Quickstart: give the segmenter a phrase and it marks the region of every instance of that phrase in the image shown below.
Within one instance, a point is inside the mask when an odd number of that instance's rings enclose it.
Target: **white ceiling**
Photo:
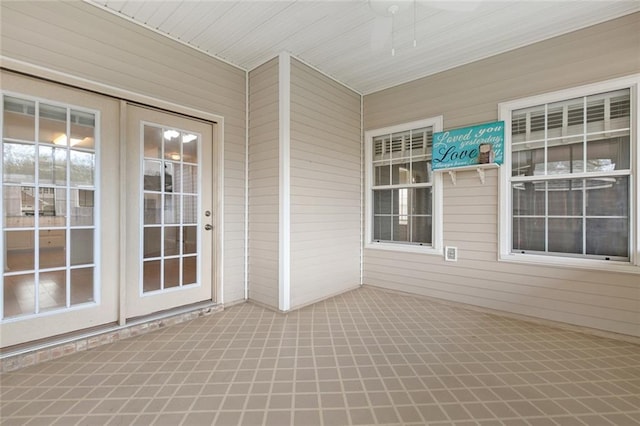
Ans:
[[[394,0],[291,1],[287,0],[264,1],[124,0],[87,0],[97,5],[246,70],[251,70],[284,51],[291,54],[362,94],[367,94],[464,64],[640,10],[640,0],[600,0],[510,1],[474,0],[470,1]],[[399,10],[393,17],[386,11],[395,3]],[[391,54],[393,44],[395,56]]]

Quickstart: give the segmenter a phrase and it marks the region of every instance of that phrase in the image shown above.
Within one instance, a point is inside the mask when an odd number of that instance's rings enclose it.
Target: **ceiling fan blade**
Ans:
[[[393,22],[393,18],[391,16],[387,17],[379,16],[374,19],[371,32],[371,50],[376,51],[383,50],[391,38],[392,32]]]

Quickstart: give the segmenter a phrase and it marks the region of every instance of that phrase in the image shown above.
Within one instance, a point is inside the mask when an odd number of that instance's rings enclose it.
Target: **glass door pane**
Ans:
[[[143,225],[142,294],[193,285],[197,283],[196,275],[198,260],[198,252],[193,248],[198,246],[198,236],[192,225],[197,223],[197,212],[200,201],[198,191],[198,180],[199,170],[198,153],[200,149],[201,139],[199,135],[174,128],[145,123],[142,130],[143,139],[142,144],[144,156],[142,167],[143,191],[142,195],[144,208]]]
[[[2,154],[3,258],[2,290],[3,294],[2,319],[39,314],[46,311],[68,309],[76,304],[95,302],[95,261],[94,254],[96,223],[95,217],[96,135],[96,112],[73,109],[68,106],[4,95],[3,102]]]

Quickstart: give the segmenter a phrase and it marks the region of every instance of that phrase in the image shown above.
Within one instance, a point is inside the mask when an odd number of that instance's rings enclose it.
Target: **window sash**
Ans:
[[[631,88],[558,100],[529,107],[501,109],[503,118],[508,122],[511,129],[510,150],[510,170],[505,170],[508,202],[506,208],[508,236],[507,254],[540,255],[549,257],[611,260],[630,262],[634,254],[634,229],[637,225],[637,214],[634,203],[635,176],[633,154],[637,155],[634,110]],[[537,186],[545,201],[557,196],[567,182],[584,182],[572,190],[582,193],[583,205],[579,211],[554,213],[546,201],[542,211],[522,213],[514,187]],[[618,196],[610,195],[624,205],[622,214],[589,214],[586,204],[587,194],[606,191],[606,182],[626,182]],[[606,145],[608,141],[619,150],[617,162],[595,158],[599,152],[606,152],[606,146],[594,148],[597,144]],[[579,149],[571,157],[557,159],[558,151],[570,146]],[[538,156],[538,162],[531,160],[523,162],[522,156]],[[612,201],[605,197],[599,201],[601,208]],[[580,112],[570,106],[583,103]],[[612,244],[598,244],[608,241]]]

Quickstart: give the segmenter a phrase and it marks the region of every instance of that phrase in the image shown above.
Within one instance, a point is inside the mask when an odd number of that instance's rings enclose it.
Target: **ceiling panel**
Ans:
[[[557,1],[504,1],[482,0],[459,1],[395,0],[345,0],[341,1],[287,0],[266,1],[128,0],[123,1],[87,0],[113,13],[122,15],[246,70],[250,70],[284,51],[288,52],[361,93],[366,94],[422,77],[627,14],[640,11],[640,2],[636,0]]]

